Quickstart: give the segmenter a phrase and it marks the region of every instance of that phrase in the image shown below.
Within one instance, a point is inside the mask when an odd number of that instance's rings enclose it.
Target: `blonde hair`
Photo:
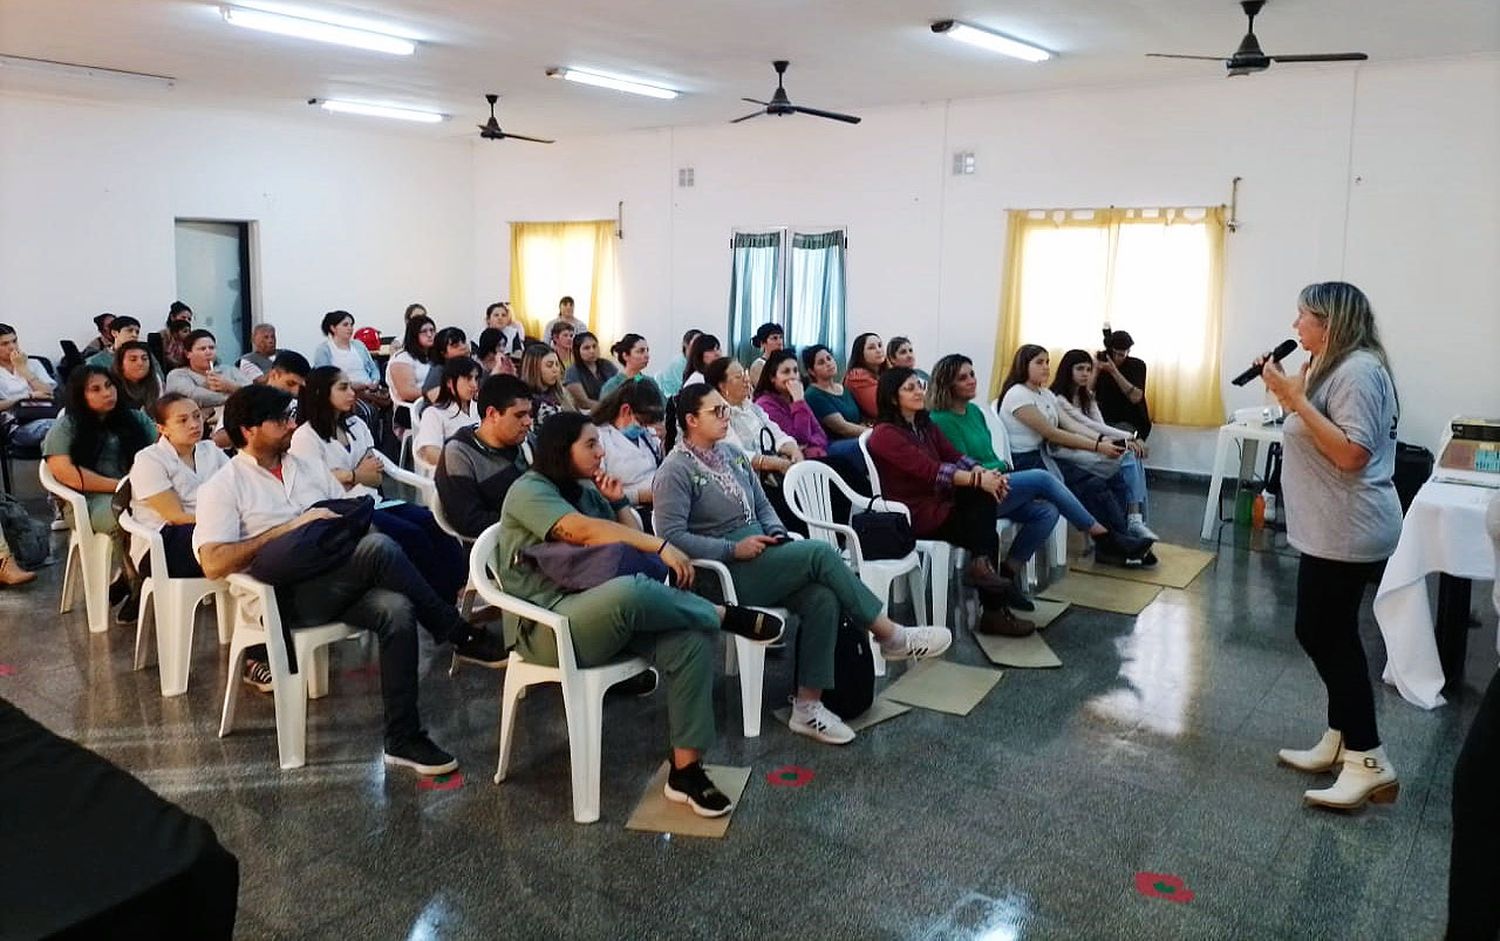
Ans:
[[[927,394],[927,407],[930,412],[952,411],[957,403],[953,388],[963,367],[972,365],[972,359],[962,354],[947,354],[938,360],[933,368]]]
[[[550,388],[542,382],[541,365],[548,355],[557,356],[556,351],[549,346],[537,343],[529,346],[524,351],[519,372],[521,380],[534,392],[552,394],[563,409],[569,411],[580,411],[561,379]]]
[[[1302,289],[1297,300],[1298,308],[1317,318],[1328,330],[1323,353],[1313,357],[1307,378],[1307,391],[1309,395],[1352,353],[1363,350],[1374,354],[1389,375],[1392,371],[1388,356],[1381,342],[1368,298],[1358,287],[1345,282],[1332,281],[1311,284]]]

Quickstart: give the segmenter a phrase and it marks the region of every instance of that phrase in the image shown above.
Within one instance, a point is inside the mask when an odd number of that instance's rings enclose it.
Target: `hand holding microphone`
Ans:
[[[1297,341],[1289,339],[1279,344],[1275,349],[1260,357],[1247,369],[1232,380],[1232,384],[1236,386],[1244,386],[1262,374],[1262,369],[1265,363],[1278,363],[1297,348]]]

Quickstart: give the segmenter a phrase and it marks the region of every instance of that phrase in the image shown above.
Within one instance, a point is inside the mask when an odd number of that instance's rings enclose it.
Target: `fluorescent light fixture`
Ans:
[[[675,99],[679,93],[672,89],[636,80],[593,71],[574,68],[554,68],[547,71],[548,76],[574,82],[660,99]]]
[[[0,75],[13,72],[27,72],[37,74],[126,84],[147,85],[170,89],[175,85],[175,78],[161,75],[13,55],[0,55]]]
[[[1053,58],[1053,53],[1039,47],[990,30],[953,20],[934,22],[930,27],[934,33],[945,35],[949,38],[991,51],[1030,62],[1040,62]]]
[[[447,120],[448,116],[442,113],[334,99],[311,99],[309,103],[318,105],[328,112],[397,119],[425,123],[438,123]]]
[[[398,55],[410,55],[415,51],[416,43],[405,38],[303,17],[226,5],[220,8],[223,18],[230,24],[271,33],[313,40]]]

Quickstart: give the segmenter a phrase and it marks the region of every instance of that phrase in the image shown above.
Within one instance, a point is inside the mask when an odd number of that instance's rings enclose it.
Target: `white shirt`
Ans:
[[[441,449],[446,440],[462,428],[479,425],[480,421],[475,402],[471,401],[466,410],[461,410],[456,402],[444,407],[428,406],[422,410],[413,444],[414,455],[419,455],[424,445]],[[432,477],[434,466],[418,457],[413,457],[422,473]]]
[[[685,378],[682,383],[683,387],[694,384],[706,384],[706,381],[701,371],[694,371]]]
[[[348,376],[353,377],[353,381],[365,381],[365,369],[364,360],[352,346],[341,348],[330,340],[328,344],[332,364],[336,366]]]
[[[409,368],[412,373],[412,381],[420,388],[427,374],[429,367],[424,363],[418,363],[408,351],[402,350],[391,357],[386,366],[386,382],[396,400],[403,401],[396,384],[391,377],[392,366],[403,365]]]
[[[603,471],[620,480],[624,488],[626,498],[632,503],[639,503],[638,495],[643,490],[649,491],[659,464],[657,456],[661,450],[661,445],[649,429],[641,439],[634,441],[627,437],[623,431],[611,424],[597,425],[601,445],[604,450]]]
[[[343,488],[321,467],[311,466],[289,454],[283,455],[281,480],[262,467],[247,453],[242,451],[210,477],[198,490],[195,528],[192,545],[201,562],[201,548],[208,544],[241,542],[291,520],[319,501],[344,497]]]
[[[348,421],[348,448],[336,436],[329,440],[322,440],[310,424],[304,423],[293,433],[289,453],[311,466],[323,465],[331,473],[337,471],[353,472],[358,464],[374,447],[373,437],[367,425],[359,417],[351,417]],[[347,497],[367,496],[380,500],[379,490],[358,483],[344,491]]]
[[[771,431],[772,448],[780,455],[784,443],[797,443],[775,423],[760,406],[747,397],[740,406],[730,405],[730,433],[726,439],[729,443],[736,445],[749,455],[762,454],[763,427]]]
[[[33,394],[32,387],[30,383],[7,367],[0,366],[0,399],[7,400],[31,398]],[[39,382],[49,387],[55,385],[42,368],[38,367],[31,372]]]
[[[1055,395],[1048,389],[1032,390],[1024,384],[1018,383],[1010,388],[1003,397],[999,411],[1002,422],[1008,435],[1012,452],[1028,452],[1040,450],[1043,442],[1041,435],[1015,417],[1016,410],[1026,406],[1034,406],[1053,427],[1057,427],[1059,423],[1058,409]]]
[[[129,475],[132,490],[131,513],[135,520],[158,531],[166,524],[166,519],[145,503],[146,499],[172,490],[185,513],[195,514],[199,487],[230,460],[211,440],[200,440],[193,448],[193,467],[183,460],[167,438],[162,437],[136,454]]]

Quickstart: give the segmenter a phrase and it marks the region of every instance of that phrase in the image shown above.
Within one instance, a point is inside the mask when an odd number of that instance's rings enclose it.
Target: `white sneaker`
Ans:
[[[919,660],[940,656],[951,646],[952,634],[948,628],[935,626],[922,626],[912,627],[902,626],[890,640],[880,644],[882,655],[886,661]]]
[[[795,699],[789,721],[789,727],[792,732],[810,737],[828,744],[842,745],[851,742],[855,737],[855,732],[820,700],[803,701]]]
[[[1127,531],[1129,535],[1137,538],[1151,540],[1152,542],[1159,541],[1159,537],[1144,523],[1143,516],[1138,513],[1128,514],[1127,521]]]
[[[1338,766],[1342,751],[1342,737],[1341,732],[1329,729],[1323,735],[1317,744],[1308,750],[1280,749],[1277,754],[1279,763],[1283,764],[1298,770],[1317,773],[1332,770]]]
[[[1306,804],[1344,810],[1358,809],[1367,801],[1379,804],[1393,803],[1399,794],[1399,784],[1394,771],[1381,746],[1366,752],[1344,750],[1341,756],[1342,768],[1334,784],[1328,788],[1304,791],[1304,800]]]

